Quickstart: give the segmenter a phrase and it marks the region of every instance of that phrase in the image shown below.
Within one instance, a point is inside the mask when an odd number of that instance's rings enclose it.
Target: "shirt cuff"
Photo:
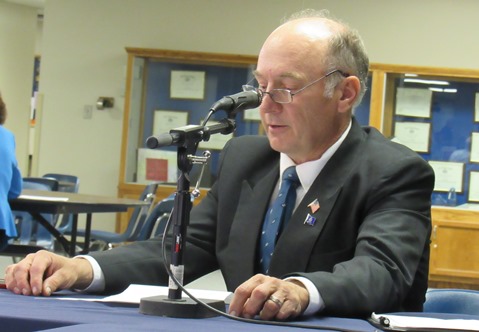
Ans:
[[[75,289],[76,291],[92,293],[104,291],[105,287],[105,280],[103,272],[100,266],[96,260],[92,257],[87,255],[79,255],[74,257],[75,259],[79,258],[81,259],[85,259],[91,264],[93,272],[93,278],[91,284],[84,289],[78,290],[80,289]]]
[[[318,290],[314,284],[308,279],[304,277],[289,277],[284,280],[294,280],[299,282],[305,287],[309,294],[309,303],[306,309],[303,313],[302,316],[312,315],[318,312],[324,310],[325,306],[324,302]]]

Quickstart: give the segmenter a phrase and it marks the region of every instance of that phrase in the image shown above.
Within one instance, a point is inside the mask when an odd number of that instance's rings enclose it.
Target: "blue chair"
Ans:
[[[51,178],[56,180],[59,182],[58,191],[65,192],[77,193],[79,191],[79,187],[80,181],[78,177],[73,175],[56,173],[47,173],[42,176],[42,178]]]
[[[23,177],[23,182],[26,183],[37,183],[44,184],[50,188],[49,190],[54,191],[58,191],[59,185],[59,181],[55,179],[51,179],[42,177]],[[32,188],[25,188],[24,186],[24,189],[34,189]]]
[[[36,244],[50,250],[54,250],[54,238],[52,234],[39,223],[34,223],[33,226],[34,228],[32,232],[32,241],[36,242]],[[60,186],[59,185],[59,180],[53,178],[35,177],[23,177],[24,189],[33,189],[31,184],[43,184],[49,187],[49,190],[54,191],[58,191]],[[58,215],[42,214],[43,217],[48,220],[48,222],[54,226],[57,223]]]
[[[57,180],[59,183],[57,191],[63,192],[78,193],[80,181],[78,177],[73,175],[56,173],[48,173],[43,175],[43,178],[49,178]],[[73,221],[73,215],[69,214],[63,214],[57,221],[56,227],[61,233],[70,232],[72,227]]]
[[[4,250],[0,252],[0,255],[11,256],[15,259],[15,257],[24,256],[42,249],[53,250],[53,237],[39,222],[35,221],[30,213],[23,211],[19,211],[13,210],[12,212],[17,229],[18,237],[7,246]],[[39,178],[30,178],[26,177],[23,182],[23,189],[51,191],[58,186],[58,181],[50,179],[40,180],[36,180]],[[41,214],[49,223],[54,224],[55,216],[51,214]],[[49,234],[42,237],[37,236],[40,230],[43,230]]]
[[[154,202],[159,183],[155,182],[145,186],[144,190],[140,196],[139,200],[146,202],[147,204],[134,209],[126,229],[123,233],[110,232],[101,230],[91,230],[90,235],[92,242],[96,242],[100,241],[104,243],[107,248],[110,249],[116,244],[132,241],[134,241],[140,232]],[[85,230],[78,230],[77,235],[84,237],[85,235]],[[95,247],[94,243],[91,249]]]
[[[174,206],[174,195],[170,195],[170,196],[158,202],[153,208],[146,219],[144,224],[138,236],[135,240],[138,241],[146,240],[156,233],[161,232],[162,233],[165,227],[167,221],[171,214],[171,212]]]
[[[424,312],[437,313],[469,314],[479,316],[479,291],[475,290],[457,289],[429,289],[426,293],[426,300],[424,304]]]

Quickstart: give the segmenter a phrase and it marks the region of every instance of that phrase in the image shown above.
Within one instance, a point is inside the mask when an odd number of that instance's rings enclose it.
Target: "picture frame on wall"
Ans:
[[[417,152],[424,153],[430,153],[430,142],[431,124],[422,122],[409,122],[405,121],[403,122],[396,122],[394,126],[394,136],[396,141],[404,145]]]
[[[155,110],[154,114],[153,123],[153,135],[156,135],[165,133],[169,133],[170,130],[179,127],[186,126],[188,123],[188,111],[164,110]]]
[[[175,70],[171,70],[170,89],[170,99],[183,99],[200,100],[204,100],[205,96],[205,87],[206,71],[193,71]]]
[[[395,111],[396,115],[407,116],[412,117],[431,118],[431,113],[432,91],[428,89],[416,88],[398,87],[396,91],[396,104]]]
[[[473,163],[479,163],[479,132],[473,132],[471,135],[471,143],[470,158],[470,162]]]
[[[471,202],[475,202],[479,203],[479,171],[471,171],[469,174],[469,191],[468,201]]]
[[[456,193],[462,193],[463,191],[464,173],[465,165],[464,163],[454,162],[436,161],[430,160],[429,165],[433,168],[435,175],[435,181],[434,192],[449,192],[453,187]]]
[[[474,122],[478,123],[479,121],[479,92],[476,92],[475,95],[475,105],[474,118]]]

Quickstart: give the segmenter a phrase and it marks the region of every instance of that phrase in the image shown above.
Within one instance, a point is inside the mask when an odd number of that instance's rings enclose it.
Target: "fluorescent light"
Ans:
[[[405,77],[417,77],[418,75],[419,74],[405,73]]]
[[[441,88],[429,87],[428,89],[435,92],[453,93],[457,93],[457,89],[447,89],[447,88],[445,89]]]
[[[449,85],[450,83],[446,81],[434,80],[416,79],[412,79],[404,79],[404,82],[411,83],[429,84],[440,85]]]

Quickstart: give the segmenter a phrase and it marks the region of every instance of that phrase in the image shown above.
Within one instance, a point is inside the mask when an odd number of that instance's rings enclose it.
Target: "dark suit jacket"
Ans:
[[[434,183],[433,171],[425,161],[406,147],[389,141],[373,128],[361,128],[354,119],[351,130],[343,143],[326,165],[294,213],[277,243],[269,271],[272,276],[281,277],[299,275],[309,278],[317,287],[326,305],[325,314],[356,316],[372,312],[421,311],[428,277],[430,223],[430,199]],[[279,175],[279,154],[271,149],[266,137],[244,136],[231,140],[224,150],[217,181],[199,205],[192,210],[184,258],[186,283],[219,267],[229,290],[233,291],[236,287],[256,273],[256,249],[264,215]],[[105,275],[107,291],[117,291],[132,283],[155,283],[166,284],[167,278],[161,261],[160,240],[156,239],[119,248],[112,252],[94,253]],[[310,210],[307,205],[317,198],[321,208],[313,215],[317,220],[313,226],[303,223]]]

